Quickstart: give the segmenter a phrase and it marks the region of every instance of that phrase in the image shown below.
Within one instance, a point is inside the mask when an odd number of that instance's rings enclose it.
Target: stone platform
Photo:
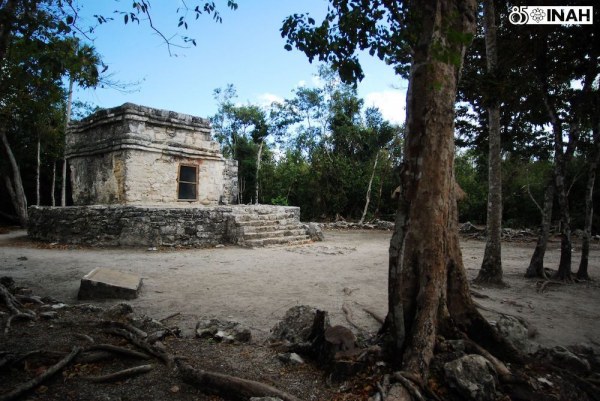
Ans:
[[[30,238],[42,241],[96,246],[193,247],[206,247],[221,244],[230,244],[253,247],[283,244],[294,244],[310,242],[306,226],[300,222],[300,208],[296,207],[261,205],[250,206],[244,205],[220,206],[209,207],[169,206],[97,205],[93,206],[45,207],[33,206],[29,208],[28,234]]]

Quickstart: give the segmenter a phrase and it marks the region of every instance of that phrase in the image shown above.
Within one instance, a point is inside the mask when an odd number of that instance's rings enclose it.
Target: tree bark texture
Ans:
[[[366,194],[365,204],[361,218],[359,222],[359,224],[363,224],[367,213],[371,195],[372,184],[376,170],[380,151],[379,150],[376,154],[372,172],[369,182],[368,187]]]
[[[496,94],[488,94],[491,98],[487,109],[488,113],[488,126],[489,130],[488,139],[489,143],[488,178],[487,231],[487,238],[483,261],[476,281],[480,283],[487,283],[499,285],[503,284],[502,280],[501,241],[502,219],[502,185],[501,160],[500,113],[499,101],[495,99]],[[494,78],[497,68],[496,24],[495,19],[494,0],[484,0],[483,5],[487,69],[490,77]]]
[[[4,127],[0,125],[0,139],[1,141],[12,171],[12,180],[10,177],[6,177],[5,181],[16,213],[19,219],[20,224],[26,228],[28,219],[27,208],[27,201],[18,164],[11,149]]]
[[[61,198],[61,206],[64,207],[66,206],[66,199],[67,177],[67,169],[66,146],[66,132],[68,129],[71,117],[72,101],[73,91],[73,87],[74,81],[72,75],[69,78],[69,84],[67,104],[66,112],[65,117],[65,141],[63,151],[62,177]]]
[[[594,146],[588,168],[588,178],[586,187],[585,202],[585,214],[584,231],[582,241],[582,248],[580,264],[576,275],[578,279],[586,280],[590,279],[588,272],[589,254],[593,214],[593,201],[594,185],[596,177],[596,173],[597,167],[600,161],[600,122],[594,128],[594,132],[593,136]]]
[[[559,211],[561,219],[561,255],[557,272],[555,278],[563,280],[571,280],[572,242],[569,207],[567,190],[565,182],[566,174],[566,156],[564,150],[564,146],[562,125],[555,111],[550,104],[546,95],[544,101],[552,125],[554,140],[554,148],[555,164],[554,169],[555,189],[558,197]]]
[[[540,232],[535,249],[524,277],[530,278],[534,277],[547,278],[544,268],[544,258],[551,227],[553,203],[554,202],[555,186],[554,179],[547,185],[544,194],[544,199],[542,213],[542,219],[540,228]]]
[[[390,331],[397,364],[424,381],[427,377],[437,334],[457,328],[485,347],[502,343],[501,339],[476,309],[470,295],[458,239],[458,220],[453,169],[454,165],[454,108],[460,65],[438,52],[441,45],[448,54],[459,56],[462,61],[468,42],[450,39],[451,34],[474,35],[476,20],[476,0],[456,0],[438,1],[430,0],[411,3],[421,28],[414,51],[407,97],[407,126],[398,210],[389,252],[389,306],[386,327]],[[503,343],[504,351],[511,348]]]

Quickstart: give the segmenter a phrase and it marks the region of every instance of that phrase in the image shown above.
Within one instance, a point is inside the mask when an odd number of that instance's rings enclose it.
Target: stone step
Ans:
[[[280,230],[263,232],[253,233],[244,233],[244,237],[245,241],[257,239],[280,238],[294,237],[301,236],[306,236],[306,230],[302,229],[295,229],[291,230]]]
[[[244,246],[251,247],[259,247],[281,245],[299,245],[306,244],[311,242],[310,238],[306,235],[300,235],[298,236],[291,236],[270,238],[266,238],[247,240],[245,241]]]
[[[306,231],[301,224],[296,223],[294,224],[273,224],[267,225],[249,226],[251,225],[242,226],[242,232],[245,234],[274,231],[287,230],[298,230],[302,229],[302,230]]]
[[[296,216],[292,213],[271,213],[263,214],[247,213],[242,214],[233,214],[234,220],[235,218],[236,223],[251,221],[279,220],[292,219],[296,219]]]
[[[236,221],[235,224],[239,227],[257,227],[273,225],[299,224],[298,220],[288,219],[282,219],[278,220],[256,220]]]

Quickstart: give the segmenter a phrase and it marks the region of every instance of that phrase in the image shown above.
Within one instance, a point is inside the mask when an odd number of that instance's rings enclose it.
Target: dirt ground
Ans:
[[[249,249],[230,246],[206,249],[160,249],[154,252],[143,249],[92,249],[33,243],[28,241],[23,230],[0,234],[0,276],[10,276],[21,286],[31,287],[37,295],[50,296],[69,304],[75,303],[80,279],[93,268],[106,267],[136,274],[143,277],[143,287],[139,298],[129,302],[136,311],[160,319],[179,312],[174,320],[185,333],[191,335],[197,321],[203,317],[215,317],[237,321],[251,328],[255,339],[260,341],[291,306],[304,304],[328,311],[333,324],[347,324],[342,309],[343,304],[352,311],[355,322],[369,332],[377,331],[378,323],[365,312],[364,307],[385,316],[387,291],[387,253],[391,231],[325,231],[325,241],[299,246]],[[535,244],[511,242],[503,244],[503,266],[508,287],[503,289],[473,288],[490,298],[475,299],[487,309],[484,313],[492,321],[499,316],[491,310],[522,317],[537,331],[536,341],[545,346],[578,344],[585,343],[600,350],[600,289],[597,282],[550,286],[544,294],[536,291],[537,280],[522,278]],[[462,244],[463,258],[470,278],[475,278],[483,255],[484,242],[463,239]],[[592,245],[589,266],[590,275],[597,279],[600,274],[600,244]],[[546,267],[556,267],[559,259],[559,241],[550,242],[546,258]],[[580,249],[574,248],[573,269],[578,265]],[[114,303],[106,301],[96,303],[106,307]]]

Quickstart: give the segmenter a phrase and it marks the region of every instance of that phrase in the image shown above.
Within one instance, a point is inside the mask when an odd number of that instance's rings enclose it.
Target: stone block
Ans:
[[[142,279],[135,275],[105,268],[96,268],[82,278],[78,295],[78,299],[82,300],[97,299],[133,299],[137,297],[142,284]]]

